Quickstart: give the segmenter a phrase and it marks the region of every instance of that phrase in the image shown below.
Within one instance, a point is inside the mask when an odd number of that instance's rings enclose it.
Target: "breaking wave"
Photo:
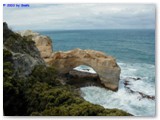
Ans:
[[[88,101],[95,104],[98,104],[106,108],[116,108],[121,109],[130,113],[136,116],[154,116],[155,114],[155,66],[150,64],[136,63],[125,63],[122,62],[118,63],[121,68],[121,73],[120,77],[119,88],[117,92],[113,92],[113,91],[98,87],[94,86],[82,87],[81,90],[83,98]]]

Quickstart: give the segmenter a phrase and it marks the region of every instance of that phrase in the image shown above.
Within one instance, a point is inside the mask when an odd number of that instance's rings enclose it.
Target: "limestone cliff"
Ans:
[[[3,37],[4,35],[3,44],[3,49],[8,51],[12,53],[13,60],[15,72],[16,75],[24,77],[24,76],[29,75],[34,68],[34,66],[41,64],[45,64],[45,63],[41,57],[39,52],[35,45],[35,43],[30,39],[26,37],[22,37],[18,34],[13,32],[13,31],[9,29],[7,24],[5,23],[3,23]]]
[[[101,84],[103,84],[105,87],[110,89],[116,91],[118,88],[120,73],[120,68],[117,64],[115,59],[114,58],[103,53],[99,51],[91,50],[87,50],[75,49],[70,51],[64,52],[57,52],[52,56],[52,60],[47,64],[53,65],[59,72],[59,73],[64,74],[68,73],[74,68],[80,65],[86,65],[91,67],[96,71],[100,78]]]
[[[45,62],[48,62],[49,61],[53,51],[52,44],[52,42],[50,38],[46,36],[42,35],[41,35],[38,33],[34,32],[30,30],[28,30],[24,31],[18,32],[21,36],[26,37],[28,37],[34,41],[36,46],[40,52],[41,57],[43,58]]]

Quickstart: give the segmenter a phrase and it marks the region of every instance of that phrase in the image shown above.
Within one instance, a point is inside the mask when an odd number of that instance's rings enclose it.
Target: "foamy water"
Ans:
[[[135,64],[128,63],[124,63],[120,62],[122,63],[118,63],[121,68],[121,73],[119,85],[119,88],[117,92],[113,92],[113,91],[98,87],[94,86],[90,86],[81,88],[82,94],[84,99],[92,103],[101,105],[102,106],[106,108],[117,108],[128,112],[136,116],[154,116],[155,114],[155,66],[150,64],[135,63]]]
[[[79,65],[81,66],[77,66],[77,67],[73,69],[76,70],[83,72],[87,72],[95,74],[97,72],[95,71],[94,70],[94,69],[90,67],[83,65]]]

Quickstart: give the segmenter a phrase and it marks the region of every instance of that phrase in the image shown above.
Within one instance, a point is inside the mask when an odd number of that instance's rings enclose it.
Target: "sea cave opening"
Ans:
[[[73,69],[69,71],[68,75],[68,79],[67,83],[73,85],[77,87],[93,86],[101,86],[100,79],[98,74],[92,67],[85,65],[80,65],[73,68]]]

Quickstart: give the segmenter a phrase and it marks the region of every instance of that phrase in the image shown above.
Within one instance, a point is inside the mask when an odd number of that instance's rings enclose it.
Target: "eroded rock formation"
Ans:
[[[46,36],[42,35],[41,35],[38,33],[34,32],[30,30],[26,30],[26,31],[17,32],[22,36],[25,36],[30,38],[34,41],[36,46],[40,52],[41,56],[44,60],[46,62],[48,62],[49,61],[53,51],[52,46],[52,42],[50,38]]]
[[[100,78],[101,84],[103,84],[105,87],[115,91],[116,90],[118,89],[118,86],[120,74],[120,68],[117,64],[115,59],[113,57],[105,55],[104,53],[98,51],[92,50],[87,50],[75,49],[70,51],[64,52],[57,52],[53,55],[51,60],[48,64],[55,66],[55,67],[61,74],[65,74],[69,73],[72,69],[80,65],[86,65],[91,67],[96,71]]]
[[[118,88],[120,73],[120,69],[116,62],[116,60],[112,57],[105,54],[99,51],[91,50],[85,50],[77,49],[69,51],[63,52],[55,52],[55,54],[52,50],[52,42],[50,38],[46,36],[41,35],[38,33],[33,32],[29,30],[18,33],[22,36],[30,37],[35,43],[35,44],[40,52],[41,56],[47,64],[52,65],[58,70],[60,74],[66,74],[70,72],[74,68],[80,65],[86,65],[92,67],[97,73],[98,74],[102,85],[106,86],[105,87],[110,89],[116,91]]]

